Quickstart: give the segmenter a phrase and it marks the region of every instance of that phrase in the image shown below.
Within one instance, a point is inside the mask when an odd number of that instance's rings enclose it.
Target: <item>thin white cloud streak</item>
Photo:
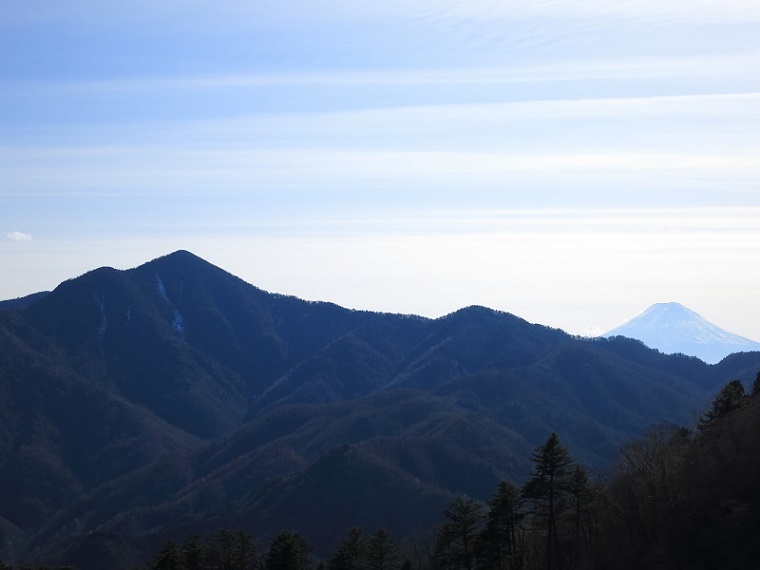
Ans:
[[[284,224],[286,229],[294,234],[315,232],[323,235],[328,234],[364,233],[417,235],[430,234],[485,234],[511,232],[526,233],[611,234],[619,233],[642,234],[661,232],[670,233],[726,234],[735,237],[739,233],[748,236],[760,237],[757,222],[760,217],[760,207],[742,207],[616,208],[532,208],[486,209],[428,210],[423,214],[419,212],[394,214],[392,218],[379,214],[375,216],[365,214],[348,219],[326,217],[307,222],[296,220]],[[281,220],[277,225],[284,226]]]
[[[683,117],[704,118],[708,115],[713,118],[759,119],[760,92],[693,95],[628,97],[602,97],[575,99],[558,99],[519,101],[485,104],[433,105],[413,108],[383,111],[392,113],[405,114],[404,121],[414,120],[414,115],[423,119],[427,112],[439,118],[443,116],[466,117],[482,120],[579,119],[618,118],[653,118],[657,117],[670,119]]]
[[[37,127],[16,129],[13,138],[0,147],[0,160],[8,164],[35,164],[56,157],[76,159],[78,155],[90,153],[113,156],[117,153],[164,156],[162,150],[150,147],[158,143],[167,149],[210,148],[209,157],[219,152],[292,147],[334,149],[345,147],[375,150],[382,149],[457,149],[525,152],[531,145],[530,134],[540,134],[541,147],[558,153],[558,144],[564,144],[576,151],[580,148],[594,148],[594,140],[584,140],[582,134],[591,132],[602,136],[604,149],[618,152],[663,151],[667,153],[690,151],[705,154],[753,153],[760,143],[753,125],[760,123],[760,92],[681,96],[596,98],[570,100],[519,101],[487,104],[474,103],[386,108],[352,111],[300,113],[264,113],[212,120],[142,122],[133,125],[100,127]],[[73,134],[84,141],[93,140],[104,148],[15,148],[16,141],[38,139],[47,146],[57,138],[72,138]],[[640,137],[639,144],[625,139],[630,133]],[[123,141],[131,144],[115,149],[112,141]],[[147,149],[134,148],[147,145]]]
[[[556,151],[557,141],[564,141],[574,149],[590,144],[581,137],[590,132],[605,140],[602,147],[619,151],[635,149],[635,141],[621,145],[619,141],[634,134],[648,150],[693,150],[731,152],[752,152],[760,143],[753,125],[760,123],[760,92],[697,95],[518,101],[491,103],[436,104],[328,112],[260,113],[229,118],[146,122],[98,127],[77,126],[75,132],[66,126],[19,128],[0,150],[0,155],[25,152],[14,148],[15,141],[40,139],[46,146],[59,137],[95,140],[99,145],[112,146],[114,140],[153,145],[159,142],[170,147],[200,146],[221,149],[299,147],[416,149],[449,147],[485,150],[513,150],[520,152],[530,148],[531,138],[525,135],[541,134],[541,146]]]
[[[360,21],[383,19],[417,20],[422,19],[456,20],[479,19],[501,19],[508,20],[533,16],[581,19],[592,17],[630,19],[659,19],[674,18],[680,21],[737,22],[755,21],[760,19],[760,9],[755,2],[744,0],[671,0],[667,2],[656,0],[430,0],[388,0],[378,3],[358,3],[348,0],[328,0],[316,3],[305,0],[281,0],[277,2],[260,3],[243,0],[221,0],[211,5],[205,2],[182,0],[168,0],[158,3],[147,0],[134,0],[128,4],[108,6],[107,11],[98,0],[84,0],[77,2],[51,5],[43,0],[25,0],[21,3],[11,0],[3,15],[7,25],[17,25],[45,21],[80,22],[106,22],[113,24],[120,22],[153,21],[174,17],[183,25],[187,21],[225,23],[228,27],[235,28],[261,20],[267,23],[308,20],[313,21],[327,20]]]
[[[721,149],[725,152],[744,152],[760,146],[760,141],[751,126],[760,122],[760,93],[690,96],[600,98],[573,100],[525,101],[484,104],[432,105],[331,113],[264,115],[256,117],[243,117],[217,122],[187,124],[188,134],[197,127],[199,139],[208,140],[208,136],[224,145],[223,140],[258,139],[271,146],[286,140],[308,145],[313,141],[324,141],[328,146],[340,145],[340,138],[355,147],[362,144],[389,144],[396,148],[437,147],[447,146],[483,150],[510,150],[518,153],[532,147],[532,137],[539,133],[541,146],[555,151],[563,142],[572,148],[600,146],[618,151],[630,150],[637,142],[619,143],[631,134],[637,136],[648,150],[671,152],[675,149]],[[603,143],[582,139],[595,132]],[[568,126],[560,121],[577,122]]]
[[[697,243],[709,242],[714,247],[722,248],[727,243],[740,243],[738,250],[756,254],[760,245],[760,231],[756,225],[760,215],[760,207],[728,208],[724,207],[702,208],[610,208],[598,207],[581,209],[514,208],[506,209],[461,210],[431,209],[426,211],[361,213],[350,217],[326,214],[317,218],[268,219],[257,224],[260,234],[299,239],[361,239],[363,235],[377,238],[400,237],[414,239],[425,237],[448,239],[454,235],[467,240],[471,235],[487,239],[509,236],[519,240],[546,241],[584,239],[591,237],[602,242],[620,235],[630,237],[629,245],[637,249],[642,245],[638,238],[656,235],[690,239]],[[198,230],[213,235],[238,235],[243,215],[197,225]]]
[[[393,0],[389,4],[399,10],[407,9],[426,10],[426,13],[437,12],[443,14],[450,19],[480,18],[489,19],[499,18],[510,19],[529,16],[558,17],[572,19],[584,19],[588,17],[645,20],[650,19],[687,21],[726,22],[742,22],[760,20],[760,7],[755,3],[744,0],[672,0],[668,2],[657,0],[530,0],[506,2],[502,0],[427,0],[413,3],[405,3],[400,0]],[[403,8],[402,4],[413,4],[414,8]]]
[[[3,82],[3,96],[38,96],[135,93],[141,92],[211,90],[281,86],[297,86],[458,85],[497,85],[594,80],[692,79],[699,78],[717,80],[738,75],[743,77],[748,69],[760,67],[760,53],[733,53],[718,55],[642,57],[608,59],[601,58],[550,64],[516,65],[501,67],[449,68],[425,68],[412,70],[360,71],[353,70],[331,71],[258,73],[177,77],[165,76],[128,79],[68,81]]]
[[[664,20],[720,22],[743,22],[760,20],[760,9],[755,2],[744,0],[671,0],[667,2],[656,0],[423,0],[388,0],[378,3],[358,3],[348,0],[326,0],[316,4],[307,0],[281,0],[275,3],[261,3],[242,0],[222,0],[213,4],[183,0],[166,0],[159,4],[146,0],[137,0],[121,6],[109,6],[107,11],[103,10],[103,5],[95,0],[87,0],[51,8],[48,2],[25,0],[22,8],[9,11],[7,17],[10,22],[24,23],[43,20],[89,21],[93,19],[112,22],[142,20],[152,21],[178,15],[179,24],[184,24],[188,21],[224,23],[233,29],[260,20],[266,23],[283,25],[287,21],[327,21],[427,20],[460,21],[484,19],[514,20],[529,17],[553,17],[573,19],[602,18],[649,20]]]
[[[4,158],[0,167],[0,195],[65,195],[69,193],[122,193],[136,195],[158,191],[165,193],[209,193],[272,191],[294,185],[302,189],[362,192],[388,183],[402,189],[416,183],[452,185],[485,184],[495,186],[511,181],[562,181],[574,185],[568,191],[577,190],[577,186],[596,181],[643,180],[648,176],[659,176],[653,184],[663,186],[700,187],[722,181],[729,186],[715,190],[716,197],[738,191],[731,185],[752,186],[760,176],[760,165],[755,154],[735,155],[716,155],[692,153],[603,153],[517,154],[412,151],[406,152],[381,151],[371,152],[304,150],[229,152],[172,151],[158,149],[109,149],[31,153],[24,156],[24,162],[32,162],[31,158],[45,156],[37,166],[21,167]]]

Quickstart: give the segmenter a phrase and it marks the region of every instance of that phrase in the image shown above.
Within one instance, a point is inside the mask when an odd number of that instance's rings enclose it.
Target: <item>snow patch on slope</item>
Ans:
[[[101,337],[107,330],[108,324],[105,307],[105,295],[104,293],[101,299],[97,295],[93,295],[100,309],[101,321],[98,328],[98,333]]]
[[[161,278],[158,274],[156,274],[157,286],[159,293],[162,297],[164,299],[168,302],[171,303],[168,296],[166,289],[163,282]]]
[[[178,310],[174,309],[173,313],[174,317],[172,324],[172,330],[176,333],[180,335],[184,335],[186,328],[183,317]]]
[[[156,273],[157,288],[163,299],[171,306],[173,313],[173,319],[171,325],[173,332],[181,336],[184,336],[186,329],[185,321],[178,309],[176,309],[170,299],[163,281],[160,276]]]

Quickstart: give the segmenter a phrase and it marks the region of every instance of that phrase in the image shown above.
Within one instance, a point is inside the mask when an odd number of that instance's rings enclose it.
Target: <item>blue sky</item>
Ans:
[[[128,2],[5,0],[0,13],[0,299],[42,290],[103,264],[125,269],[178,249],[188,249],[264,289],[358,308],[438,316],[470,304],[481,304],[576,333],[613,328],[655,302],[678,301],[731,331],[760,340],[756,293],[760,287],[760,4],[744,0],[602,1],[389,0],[376,5],[335,0]]]

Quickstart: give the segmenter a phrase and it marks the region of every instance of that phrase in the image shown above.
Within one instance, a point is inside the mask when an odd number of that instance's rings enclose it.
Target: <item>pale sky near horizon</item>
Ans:
[[[656,302],[677,301],[732,332],[760,341],[760,28],[760,2],[745,0],[501,0],[387,0],[381,3],[306,0],[74,2],[4,0],[0,14],[0,300],[54,288],[59,282],[103,265],[126,269],[181,248],[188,250],[266,290],[363,309],[437,316],[478,303],[573,333],[610,330]]]

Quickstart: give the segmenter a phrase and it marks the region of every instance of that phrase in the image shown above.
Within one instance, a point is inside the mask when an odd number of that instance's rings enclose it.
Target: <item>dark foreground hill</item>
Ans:
[[[161,540],[211,532],[221,526],[244,528],[263,538],[284,527],[302,532],[322,555],[349,526],[385,529],[402,539],[434,524],[448,501],[457,493],[485,499],[502,478],[522,482],[530,470],[530,451],[552,431],[560,433],[575,457],[590,467],[606,467],[620,445],[662,420],[691,426],[712,395],[730,378],[752,379],[760,366],[760,353],[736,354],[713,366],[681,355],[666,356],[629,339],[584,340],[486,308],[470,307],[439,319],[348,310],[334,305],[267,293],[186,252],[179,252],[124,272],[105,267],[63,283],[52,292],[0,312],[0,560],[67,562],[97,568],[111,555],[111,567],[130,567],[128,552],[150,552]]]

